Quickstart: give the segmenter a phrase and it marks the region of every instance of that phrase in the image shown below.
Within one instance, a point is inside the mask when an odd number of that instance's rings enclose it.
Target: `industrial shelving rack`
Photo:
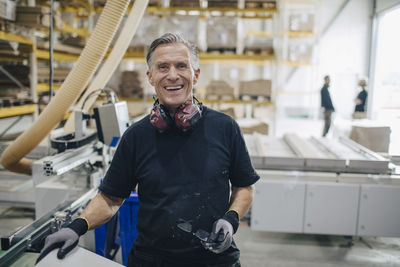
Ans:
[[[154,2],[159,2],[159,5],[152,5],[147,8],[147,13],[159,16],[167,16],[175,14],[190,14],[196,11],[202,19],[217,14],[221,16],[236,16],[241,23],[246,20],[251,20],[272,21],[276,23],[276,15],[278,11],[276,7],[246,7],[246,1],[242,0],[237,0],[237,6],[231,7],[208,7],[207,2],[209,1],[199,0],[199,7],[186,7],[172,6],[170,1],[151,1]],[[249,30],[243,34],[243,32],[238,34],[237,43],[237,53],[232,54],[226,53],[212,53],[204,52],[200,53],[200,58],[201,64],[207,64],[212,65],[217,68],[222,65],[235,65],[258,66],[269,69],[276,67],[276,59],[274,54],[243,54],[244,47],[242,38],[244,34],[247,36],[262,36],[275,38],[275,27],[268,32],[262,31],[253,31]],[[37,61],[49,60],[49,54],[46,50],[37,48],[35,33],[39,32],[44,33],[44,29],[37,29],[31,31],[28,37],[24,35],[0,31],[0,40],[19,43],[29,47],[30,52],[28,58],[24,58],[0,56],[2,60],[28,60],[31,70],[30,93],[36,104],[37,102],[37,94],[49,91],[49,86],[45,83],[38,83],[37,78]],[[59,7],[57,12],[76,14],[77,20],[84,19],[92,21],[96,14],[102,11],[102,7],[94,6],[92,1],[79,1],[79,4],[74,7]],[[90,23],[84,26],[80,25],[73,27],[73,23],[63,21],[62,26],[55,29],[56,33],[69,33],[84,37],[90,36]],[[54,52],[53,56],[55,61],[75,62],[80,55],[61,52]],[[126,52],[124,59],[132,59],[139,64],[144,62],[144,53],[130,52]],[[2,110],[0,116],[11,116],[21,113]],[[275,79],[276,72],[274,69],[268,78]],[[262,101],[256,105],[266,104],[271,105],[271,101]],[[54,84],[52,89],[57,90],[60,86],[60,84]],[[29,109],[28,113],[32,113]]]
[[[316,96],[313,90],[315,86],[315,68],[317,60],[317,55],[315,45],[318,35],[318,11],[320,4],[320,0],[284,0],[280,2],[280,13],[278,45],[279,47],[277,55],[277,59],[279,63],[279,74],[277,78],[277,88],[275,97],[277,104],[283,107],[279,115],[301,117],[308,117],[313,116],[313,112],[310,108]],[[293,76],[301,72],[304,83],[296,85],[296,88],[290,83]]]

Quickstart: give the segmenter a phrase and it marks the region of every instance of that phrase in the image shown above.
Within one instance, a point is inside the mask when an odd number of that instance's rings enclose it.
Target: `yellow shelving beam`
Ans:
[[[65,8],[61,8],[58,10],[59,12],[70,13],[76,13],[81,14],[88,13],[88,10],[86,8],[80,7],[79,8],[73,7],[67,7]],[[101,11],[99,12],[97,12],[97,9],[96,11],[97,13],[101,13]]]
[[[30,38],[16,34],[9,33],[2,31],[0,31],[0,40],[11,41],[25,44],[29,45],[33,45],[33,41]]]
[[[36,88],[36,92],[38,93],[43,92],[48,92],[49,90],[49,85],[45,83],[41,83],[37,84]],[[61,86],[61,84],[53,84],[53,88],[54,90],[58,90]]]
[[[286,61],[281,61],[280,63],[281,65],[285,65],[294,67],[307,66],[312,66],[312,63],[310,62],[302,62]]]
[[[64,22],[63,24],[63,28],[62,29],[58,29],[56,30],[65,33],[73,33],[83,37],[89,37],[90,35],[90,34],[87,28],[74,28],[68,24]]]
[[[75,55],[57,52],[54,52],[53,55],[54,59],[58,61],[71,61],[69,62],[76,61],[79,57],[79,55]],[[35,52],[36,57],[39,59],[49,59],[49,52],[46,50],[37,49]]]
[[[313,32],[306,32],[298,31],[300,32],[292,31],[286,31],[281,34],[286,35],[289,37],[296,38],[307,38],[314,37],[317,35]]]
[[[16,106],[10,107],[0,108],[0,118],[3,118],[17,116],[27,114],[31,114],[35,112],[37,107],[36,104],[27,104],[29,105]]]
[[[246,37],[252,36],[253,37],[271,38],[275,37],[273,36],[275,35],[271,32],[267,32],[261,31],[248,30],[250,31],[246,32]]]

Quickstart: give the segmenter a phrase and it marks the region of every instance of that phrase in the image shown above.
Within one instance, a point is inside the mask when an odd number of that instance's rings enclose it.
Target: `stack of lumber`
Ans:
[[[121,75],[121,80],[119,87],[119,96],[127,98],[143,98],[144,94],[144,92],[143,88],[139,79],[139,73],[136,71],[123,71]]]
[[[211,82],[207,85],[206,90],[206,98],[209,99],[221,99],[225,98],[233,99],[234,97],[234,89],[226,82],[222,80],[211,80]]]
[[[200,1],[198,0],[171,0],[170,2],[170,6],[173,7],[200,7]]]
[[[225,1],[217,0],[209,0],[208,3],[208,7],[211,8],[216,8],[214,7],[221,8],[237,8],[238,6],[238,0],[223,0]]]
[[[239,95],[240,97],[244,96],[257,97],[261,96],[270,99],[271,95],[271,80],[263,80],[259,80],[245,81],[241,81],[239,87]]]
[[[245,3],[245,7],[248,8],[265,8],[272,9],[276,8],[276,1],[274,0],[246,0]]]
[[[17,6],[16,13],[16,24],[37,28],[41,28],[46,27],[46,28],[50,26],[50,8],[43,6]],[[58,12],[54,12],[54,28],[62,28],[62,22],[60,14]]]

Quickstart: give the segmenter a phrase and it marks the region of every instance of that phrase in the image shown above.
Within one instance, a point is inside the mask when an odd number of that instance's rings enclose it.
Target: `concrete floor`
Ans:
[[[363,238],[355,237],[351,239],[353,244],[349,247],[349,239],[342,236],[312,235],[253,231],[243,222],[235,236],[236,242],[241,251],[241,259],[242,267],[324,267],[347,266],[360,266],[367,267],[374,266],[379,267],[384,266],[400,266],[400,238],[377,238],[373,237]],[[20,227],[33,221],[33,214],[32,210],[19,208],[4,209],[0,217],[0,236],[3,236],[14,231]]]
[[[376,238],[372,237],[364,238],[360,238],[356,237],[352,238],[353,245],[349,246],[349,240],[341,236],[315,235],[293,234],[252,231],[249,227],[241,226],[235,236],[237,244],[241,251],[241,262],[243,267],[323,267],[346,266],[400,266],[400,238]]]

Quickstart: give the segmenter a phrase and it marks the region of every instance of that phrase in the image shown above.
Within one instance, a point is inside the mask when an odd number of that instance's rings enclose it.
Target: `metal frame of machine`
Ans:
[[[59,205],[54,209],[50,211],[44,216],[7,237],[2,237],[1,240],[2,249],[7,251],[0,256],[0,260],[1,266],[8,266],[24,253],[28,251],[39,252],[41,248],[42,242],[46,236],[56,231],[69,222],[74,218],[79,215],[80,211],[87,205],[91,198],[93,198],[97,192],[97,189],[93,188],[74,202],[66,202]]]
[[[395,166],[379,155],[344,137],[338,139],[312,138],[307,139],[291,134],[285,136],[281,139],[258,135],[245,136],[251,158],[261,177],[260,181],[256,183],[251,218],[251,229],[262,231],[359,236],[371,236],[400,237],[400,210],[396,207],[400,200],[400,176],[396,171]]]

